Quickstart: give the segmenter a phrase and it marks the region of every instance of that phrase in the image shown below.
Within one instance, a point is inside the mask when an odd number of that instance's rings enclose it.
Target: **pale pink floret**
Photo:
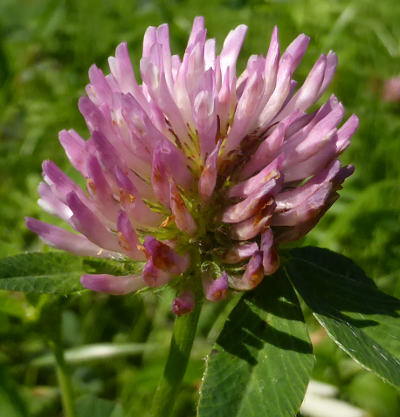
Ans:
[[[193,291],[189,290],[184,290],[179,296],[174,299],[172,307],[172,310],[175,315],[180,316],[189,313],[194,310],[195,304],[195,299]]]
[[[174,274],[169,273],[169,271],[163,269],[156,266],[155,259],[152,257],[150,257],[144,266],[142,273],[144,281],[148,287],[159,287],[164,285],[170,282],[174,275]]]
[[[168,244],[159,241],[151,236],[147,236],[144,241],[144,251],[148,260],[144,267],[143,272],[144,279],[147,284],[152,287],[156,287],[164,285],[176,276],[186,271],[190,264],[190,260],[187,254],[181,255],[177,254]]]
[[[228,282],[228,274],[224,271],[221,276],[214,279],[208,275],[204,275],[202,279],[203,286],[205,298],[210,301],[213,302],[219,301],[227,297],[229,283]]]
[[[240,262],[251,257],[259,248],[257,242],[248,242],[235,246],[231,248],[224,254],[223,261],[228,264],[235,264]]]
[[[239,290],[244,290],[246,291],[251,290],[258,286],[262,281],[264,277],[263,262],[263,251],[256,251],[250,259],[247,265],[246,269],[242,277],[233,276],[229,276],[229,283],[232,288]]]
[[[263,260],[262,260],[264,272],[265,275],[271,275],[279,269],[280,263],[279,257],[276,249],[274,245],[274,240],[273,233],[271,228],[267,228],[261,235],[260,249],[263,254]]]
[[[199,195],[202,200],[206,201],[210,199],[213,193],[215,188],[218,175],[218,167],[217,169],[218,156],[221,145],[221,141],[218,141],[215,147],[206,159],[205,166],[203,170],[199,179],[198,188]]]
[[[140,242],[126,212],[122,211],[119,212],[117,224],[118,228],[118,237],[120,246],[122,250],[124,250],[125,254],[134,260],[145,260],[145,255],[140,246]]]
[[[104,292],[115,295],[121,295],[128,294],[132,292],[136,291],[145,287],[146,285],[141,274],[137,275],[123,276],[116,276],[104,274],[100,274],[96,275],[83,275],[81,278],[81,284],[85,287],[93,291],[98,292]]]
[[[53,225],[48,224],[32,218],[26,217],[26,226],[32,231],[38,234],[41,239],[48,245],[57,248],[79,255],[115,258],[119,258],[119,254],[105,250],[91,242],[84,235],[73,233]]]
[[[180,192],[174,182],[175,181],[170,181],[170,205],[171,211],[175,219],[176,226],[182,231],[190,235],[194,235],[197,229],[197,226],[184,201],[180,194]]]
[[[81,255],[128,258],[137,261],[146,261],[139,276],[84,275],[81,283],[92,290],[124,295],[145,286],[156,287],[172,282],[180,294],[174,301],[173,311],[180,316],[194,309],[194,296],[188,285],[196,267],[191,262],[220,262],[220,270],[244,270],[242,274],[224,272],[217,280],[210,276],[202,277],[205,297],[212,301],[225,297],[228,285],[236,289],[251,290],[280,267],[277,244],[299,239],[310,231],[336,199],[343,182],[355,169],[351,166],[343,167],[337,158],[347,148],[358,125],[358,118],[353,114],[342,124],[345,114],[343,106],[333,94],[317,110],[309,111],[327,90],[337,67],[337,57],[332,51],[318,58],[302,85],[298,86],[293,77],[311,39],[301,33],[281,55],[277,27],[273,29],[267,55],[251,55],[242,74],[237,76],[236,64],[247,30],[242,24],[229,33],[218,56],[214,39],[208,39],[203,17],[197,17],[194,21],[186,50],[182,57],[171,54],[168,25],[148,28],[144,37],[140,71],[142,82],[136,80],[126,43],[117,46],[115,57],[108,58],[111,74],[105,75],[95,64],[90,68],[86,96],[79,99],[79,109],[84,117],[91,136],[86,142],[73,130],[61,130],[59,139],[72,165],[86,180],[85,192],[50,160],[43,163],[44,182],[39,185],[40,204],[47,212],[64,220],[79,233],[73,233],[34,219],[27,219],[27,226],[49,245]]]

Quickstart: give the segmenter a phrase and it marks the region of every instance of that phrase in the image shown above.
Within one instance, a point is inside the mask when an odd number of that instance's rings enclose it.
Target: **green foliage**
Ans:
[[[356,375],[346,389],[345,394],[346,396],[351,398],[354,404],[362,408],[371,410],[372,414],[381,417],[391,417],[396,415],[400,415],[400,403],[396,391],[391,389],[389,385],[384,383],[381,379],[378,379],[373,373],[365,373],[363,372]]]
[[[66,254],[54,254],[31,253],[2,259],[0,263],[0,285],[2,289],[30,292],[67,294],[82,290],[79,280],[83,272],[82,259]]]
[[[298,301],[290,285],[284,276],[277,275],[265,279],[256,291],[249,293],[241,299],[228,318],[220,335],[207,360],[205,373],[200,394],[198,417],[256,417],[262,415],[273,417],[288,417],[296,414],[303,399],[313,366],[312,346],[309,340]]]
[[[0,363],[0,415],[10,417],[22,417],[26,415],[26,406],[21,398],[21,394],[16,383],[13,379],[9,372],[4,365]]]
[[[288,275],[298,291],[322,326],[326,329],[329,335],[338,345],[342,349],[366,369],[371,370],[384,380],[400,388],[400,361],[393,354],[400,357],[400,301],[379,291],[371,280],[365,276],[364,272],[348,259],[332,252],[317,248],[307,247],[291,251],[291,257],[286,268]]]
[[[83,273],[106,273],[122,275],[136,272],[141,265],[120,261],[76,256],[66,253],[48,252],[50,253],[28,253],[2,259],[0,262],[0,288],[5,290],[20,291],[32,293],[57,294],[71,294],[83,290],[79,280]]]
[[[294,416],[298,412],[313,366],[312,351],[298,301],[288,281],[281,272],[266,278],[256,290],[242,297],[227,319],[214,347],[207,359],[200,395],[198,417],[217,416]],[[325,249],[306,247],[291,250],[283,269],[320,324],[325,328],[330,338],[359,364],[395,386],[400,387],[400,300],[380,292],[373,281],[350,259]],[[357,403],[368,404],[353,390],[361,376],[356,373],[349,392]],[[392,407],[396,408],[396,393],[383,390],[383,395],[392,399]],[[379,404],[372,403],[373,409],[380,409]],[[348,370],[347,375],[354,375],[354,371]]]

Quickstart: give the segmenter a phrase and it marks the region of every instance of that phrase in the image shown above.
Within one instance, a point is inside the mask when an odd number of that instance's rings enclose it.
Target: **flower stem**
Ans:
[[[57,376],[60,389],[63,407],[65,413],[65,417],[77,417],[75,406],[73,398],[73,391],[68,368],[65,361],[63,348],[61,344],[56,342],[57,343],[51,343],[52,347],[55,357],[56,362]]]
[[[184,376],[190,355],[196,331],[201,308],[201,302],[197,302],[195,309],[190,313],[176,318],[168,356],[163,375],[160,381],[153,400],[151,417],[167,417],[171,415],[176,396],[181,382]]]

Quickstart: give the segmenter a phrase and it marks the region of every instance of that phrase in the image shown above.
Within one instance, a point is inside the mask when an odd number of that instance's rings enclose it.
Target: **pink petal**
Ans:
[[[78,185],[67,176],[54,162],[48,160],[43,162],[42,166],[43,170],[43,176],[45,181],[50,187],[55,196],[64,202],[67,194],[73,191],[79,195],[83,199],[88,200]]]
[[[159,268],[155,265],[154,258],[150,257],[146,263],[143,269],[142,273],[144,281],[148,287],[160,287],[168,283],[174,276],[174,274]]]
[[[224,211],[222,217],[222,221],[226,223],[239,223],[255,215],[267,203],[271,196],[278,192],[282,185],[282,181],[280,181],[273,178],[254,191],[246,198],[242,201],[236,204],[227,207]]]
[[[282,153],[284,156],[282,163],[282,169],[285,170],[285,168],[296,165],[301,162],[307,159],[318,152],[326,143],[330,141],[336,131],[335,130],[336,126],[342,119],[344,115],[344,108],[340,103],[326,116],[316,124],[304,138],[300,135],[297,137],[286,141],[282,148]]]
[[[260,249],[263,253],[263,264],[264,274],[268,276],[276,272],[279,268],[280,264],[280,260],[278,254],[274,245],[274,238],[272,230],[269,228],[262,233],[261,238]]]
[[[210,199],[214,191],[216,184],[218,174],[218,170],[217,166],[218,162],[218,156],[221,144],[220,140],[210,154],[207,159],[199,180],[198,184],[198,188],[199,194],[202,200],[206,201]]]
[[[166,139],[164,135],[157,129],[153,122],[139,103],[131,94],[121,96],[121,103],[122,107],[121,112],[124,119],[131,133],[141,142],[142,146],[148,147],[149,153],[153,150],[157,143]],[[134,141],[135,145],[138,141]]]
[[[84,117],[88,128],[91,133],[97,130],[103,132],[106,136],[111,136],[113,132],[109,122],[108,124],[104,114],[97,105],[88,98],[89,97],[84,96],[79,99],[78,106],[81,113]]]
[[[288,210],[298,205],[310,196],[324,184],[332,181],[339,172],[341,168],[341,164],[338,160],[334,160],[328,167],[321,171],[306,183],[303,185],[287,191],[282,192],[276,196],[277,212]]]
[[[207,275],[203,276],[202,280],[204,293],[206,299],[212,302],[219,301],[227,297],[228,289],[228,277],[225,271],[224,271],[221,276],[215,279]]]
[[[264,277],[263,264],[263,254],[260,250],[253,255],[248,264],[245,272],[242,277],[229,277],[229,286],[235,289],[244,291],[253,289],[259,285],[262,281]]]
[[[171,93],[168,89],[167,83],[165,79],[165,75],[148,58],[144,57],[141,60],[140,65],[142,78],[147,88],[152,99],[156,102],[158,106],[165,114],[168,118],[171,128],[175,136],[179,138],[182,143],[190,148],[191,143],[184,120],[178,107]]]
[[[309,107],[319,98],[319,92],[323,82],[327,63],[327,59],[325,55],[321,55],[308,75],[302,86],[294,96],[279,114],[277,118],[281,119],[285,117],[295,110],[305,111]]]
[[[113,172],[116,166],[123,166],[117,151],[111,142],[105,137],[103,133],[96,131],[94,131],[92,135],[92,140],[95,147],[99,155],[100,160],[103,165],[110,173]]]
[[[297,224],[309,221],[321,211],[328,200],[332,190],[332,184],[328,182],[323,184],[297,206],[296,206],[291,209],[275,214],[272,219],[272,226],[294,226]]]
[[[229,198],[238,197],[247,197],[261,187],[267,183],[270,183],[272,187],[276,185],[273,181],[277,182],[280,177],[280,172],[279,172],[282,160],[282,157],[278,157],[256,175],[240,183],[235,185],[229,189],[228,194]]]
[[[319,211],[316,215],[309,220],[305,222],[297,224],[292,227],[284,227],[276,229],[274,234],[276,243],[292,242],[300,239],[306,235],[319,221],[323,215],[340,196],[334,192],[330,196],[323,209]]]
[[[336,71],[337,66],[338,62],[338,59],[335,53],[331,51],[330,50],[327,56],[327,63],[326,67],[323,81],[318,94],[317,100],[321,97],[329,85]]]
[[[327,102],[316,111],[310,114],[306,114],[298,119],[290,126],[289,125],[286,133],[287,143],[298,143],[305,139],[310,132],[317,126],[319,125],[319,127],[329,124],[334,128],[343,119],[344,113],[344,106],[339,102],[335,96],[331,96]]]
[[[283,122],[278,125],[266,139],[260,144],[256,151],[252,156],[250,160],[244,167],[240,174],[240,179],[247,178],[271,162],[277,155],[281,147],[285,137],[285,126]]]
[[[279,63],[280,51],[278,35],[278,30],[277,26],[275,26],[272,33],[271,38],[269,49],[265,61],[265,67],[264,72],[265,82],[264,101],[267,101],[274,90],[276,82]]]
[[[60,142],[64,149],[68,158],[75,169],[85,176],[86,174],[86,161],[88,157],[88,153],[86,149],[86,142],[82,139],[78,133],[73,130],[65,131],[67,130],[62,130],[59,134],[59,138]]]
[[[87,177],[86,181],[88,190],[94,200],[97,201],[97,206],[99,210],[104,216],[113,221],[115,221],[118,213],[118,205],[114,198],[114,196],[110,186],[106,178],[105,178],[103,170],[98,160],[95,156],[90,156],[87,162]]]
[[[186,189],[190,188],[193,182],[193,178],[191,173],[188,168],[188,161],[181,151],[176,148],[172,143],[166,140],[157,145],[153,155],[157,154],[159,159],[163,164],[169,176],[173,178],[178,185]]]
[[[143,105],[145,100],[137,84],[136,80],[130,59],[128,50],[126,42],[122,42],[116,49],[115,58],[111,57],[109,59],[109,64],[112,74],[117,81],[122,93],[130,93]]]
[[[270,225],[274,210],[276,205],[273,199],[271,199],[264,204],[257,213],[257,214],[250,218],[234,225],[231,230],[231,234],[233,238],[239,240],[243,241],[255,238],[259,234],[261,233]]]
[[[133,223],[138,225],[151,226],[158,226],[162,220],[162,216],[160,214],[153,211],[144,203],[130,177],[123,172],[117,165],[115,168],[115,178],[119,188],[119,192],[120,204],[126,212]]]
[[[145,256],[143,252],[140,248],[140,243],[137,236],[135,231],[133,228],[127,215],[124,211],[120,211],[118,217],[117,225],[118,227],[118,236],[119,244],[122,249],[128,256],[134,260],[145,260]]]
[[[157,150],[153,153],[152,170],[152,187],[156,196],[160,203],[169,208],[170,202],[170,194],[169,177],[168,172],[163,161],[161,152]]]
[[[229,75],[231,82],[235,74],[236,64],[237,59],[245,37],[247,30],[247,26],[243,25],[239,25],[236,29],[230,31],[224,42],[222,50],[220,56],[220,63],[222,75],[224,79],[227,75],[227,69],[230,68]]]
[[[146,251],[148,257],[152,259],[155,267],[172,275],[178,275],[186,271],[190,264],[190,259],[188,255],[178,255],[171,247],[164,243],[148,235],[144,241],[144,247]]]
[[[291,80],[293,68],[293,58],[290,54],[286,54],[281,58],[277,75],[277,79],[275,88],[272,94],[263,109],[259,114],[257,123],[261,131],[267,128],[269,124],[281,108],[290,93],[291,87]]]
[[[197,226],[192,216],[188,210],[184,201],[182,198],[180,193],[173,180],[170,184],[170,205],[172,213],[173,214],[176,226],[182,231],[190,235],[196,234]]]
[[[204,53],[205,69],[206,71],[210,68],[214,69],[215,67],[216,53],[216,40],[214,39],[207,39],[205,43]]]
[[[223,80],[222,85],[218,93],[217,110],[218,117],[220,122],[220,134],[226,134],[227,130],[229,126],[229,121],[231,114],[231,112],[236,105],[236,93],[232,100],[232,94],[230,82],[230,71],[228,66],[227,70],[227,74]],[[219,63],[219,60],[217,60],[217,68]],[[218,73],[218,67],[217,69],[217,75]]]
[[[68,222],[71,216],[72,216],[72,212],[67,205],[56,196],[53,192],[48,184],[41,182],[38,188],[38,192],[41,198],[38,201],[39,206],[43,208],[46,212],[50,214],[58,217],[63,220]]]
[[[204,17],[202,16],[196,16],[194,19],[191,32],[189,38],[187,46],[187,48],[192,48],[195,43],[199,33],[201,33],[205,30],[204,23]]]
[[[195,299],[194,294],[191,290],[187,290],[182,292],[179,296],[174,299],[172,307],[172,310],[175,315],[180,316],[187,314],[194,310],[195,304]]]
[[[287,164],[287,168],[283,170],[285,181],[290,182],[304,179],[318,172],[326,166],[336,155],[336,149],[337,133],[335,128],[326,135],[316,142],[314,147],[310,146],[302,153],[294,151],[291,155],[288,153],[288,160],[284,159],[283,164]]]
[[[92,65],[89,70],[89,78],[91,83],[86,90],[89,97],[96,105],[106,104],[111,107],[112,105],[112,91],[103,73],[96,65]]]
[[[223,258],[223,262],[229,264],[235,264],[240,262],[246,259],[251,257],[259,248],[257,242],[245,242],[247,243],[240,244],[231,248],[224,254]]]
[[[336,146],[337,154],[342,153],[350,144],[350,139],[353,135],[357,129],[359,124],[359,120],[357,116],[353,114],[349,118],[338,131],[337,136],[337,141]]]
[[[204,160],[214,147],[217,134],[217,127],[218,127],[216,110],[217,110],[214,91],[210,91],[202,90],[196,95],[193,106],[194,118],[198,135],[199,136],[202,159]]]
[[[82,276],[80,281],[82,285],[86,288],[96,292],[101,292],[108,293],[114,295],[123,295],[128,294],[141,289],[146,286],[141,275],[117,276],[110,275],[106,274],[102,274],[94,275],[87,274]]]
[[[262,101],[264,88],[263,69],[263,60],[258,60],[257,62],[256,69],[251,72],[245,86],[243,93],[238,101],[233,122],[224,149],[224,154],[228,154],[232,151],[239,148],[240,144],[247,134],[253,130],[255,126],[254,121],[257,117],[260,111],[259,105]]]
[[[287,48],[282,56],[281,60],[287,56],[292,56],[292,67],[291,69],[292,73],[296,69],[300,62],[303,56],[307,49],[310,39],[309,37],[304,34],[300,34],[295,38]]]
[[[26,217],[26,226],[33,232],[39,235],[40,239],[49,246],[64,250],[74,254],[84,256],[107,257],[118,257],[118,254],[105,250],[91,242],[84,236],[70,232],[56,226],[45,223],[33,218]]]
[[[84,235],[94,243],[103,248],[113,251],[119,251],[119,246],[116,237],[111,232],[107,230],[98,218],[79,198],[75,192],[70,192],[67,196],[67,203],[73,214],[70,220],[71,225],[78,231]]]

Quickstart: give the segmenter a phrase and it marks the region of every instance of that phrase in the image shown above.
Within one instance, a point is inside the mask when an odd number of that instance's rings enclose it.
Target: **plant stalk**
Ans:
[[[169,417],[172,412],[178,390],[185,373],[190,355],[196,331],[202,303],[198,301],[194,310],[190,313],[176,318],[167,361],[165,366],[163,375],[160,381],[153,400],[151,417]]]
[[[52,343],[52,348],[55,356],[58,381],[61,393],[61,397],[63,406],[63,409],[65,413],[65,417],[77,417],[73,396],[73,391],[68,368],[64,357],[64,353],[63,348],[60,343],[56,343]]]

